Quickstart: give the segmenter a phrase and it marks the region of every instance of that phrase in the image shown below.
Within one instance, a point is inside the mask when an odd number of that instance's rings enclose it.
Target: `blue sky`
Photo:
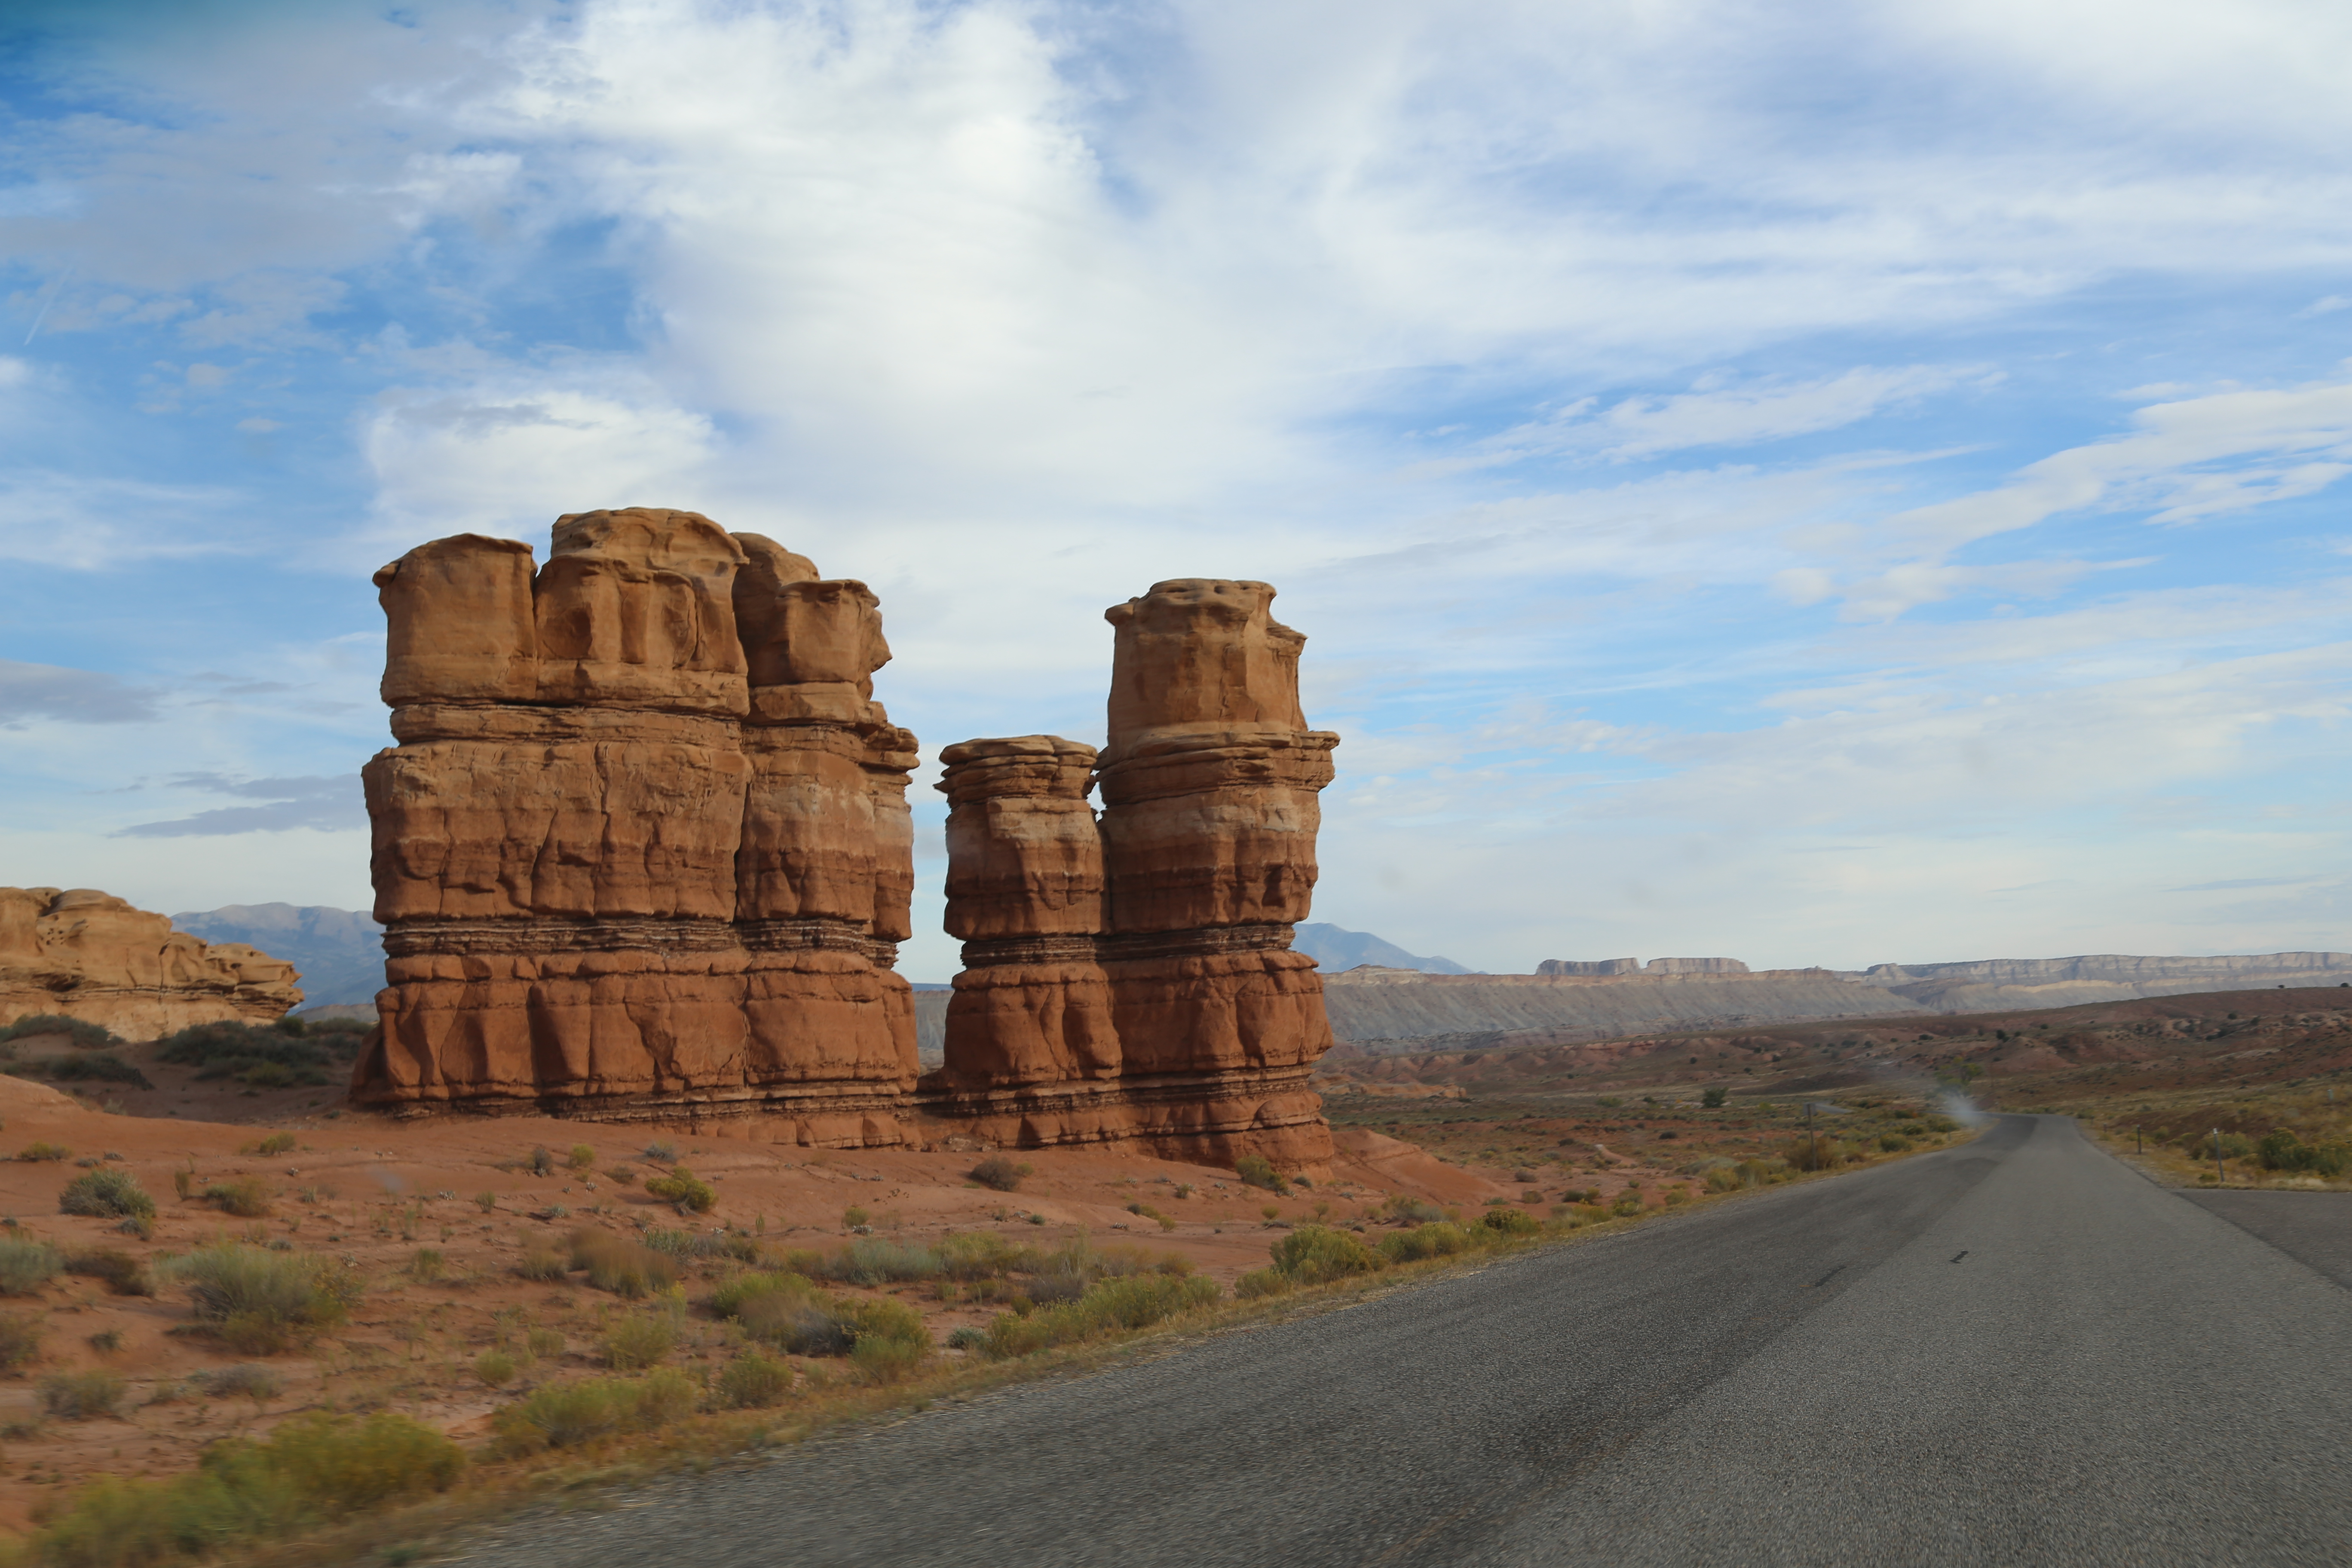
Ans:
[[[1345,736],[1327,806],[1318,917],[1495,971],[1556,957],[1727,953],[1761,964],[2352,947],[2345,851],[2352,401],[2352,12],[2321,4],[2066,0],[1765,6],[1718,0],[1479,5],[332,4],[11,6],[0,41],[0,883],[99,886],[165,910],[270,900],[367,905],[357,766],[387,742],[371,570],[424,539],[474,529],[536,542],[562,511],[671,504],[776,537],[879,593],[896,656],[877,691],[926,744],[1043,730],[1098,741],[1111,605],[1170,575],[1263,577],[1308,645],[1307,711]],[[927,908],[901,968],[935,981],[955,967],[936,920],[938,806],[919,778]]]

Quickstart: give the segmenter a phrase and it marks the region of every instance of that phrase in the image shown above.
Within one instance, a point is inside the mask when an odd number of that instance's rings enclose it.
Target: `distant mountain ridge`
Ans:
[[[1372,934],[1355,931],[1328,923],[1311,923],[1296,926],[1292,947],[1315,958],[1327,974],[1368,964],[1441,974],[1459,975],[1478,973],[1443,956],[1425,957],[1411,953]]]
[[[382,929],[370,914],[324,906],[301,906],[275,902],[175,913],[171,918],[175,928],[207,942],[243,942],[297,967],[305,996],[304,1010],[323,1005],[371,1004],[384,982]]]

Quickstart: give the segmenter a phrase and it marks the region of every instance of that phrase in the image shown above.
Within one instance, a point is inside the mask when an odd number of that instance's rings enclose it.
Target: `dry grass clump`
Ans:
[[[121,1375],[102,1369],[83,1372],[54,1373],[41,1380],[39,1394],[45,1414],[62,1419],[80,1420],[100,1415],[119,1419],[127,1384]]]
[[[1381,1238],[1378,1248],[1381,1258],[1393,1265],[1453,1255],[1467,1250],[1474,1244],[1470,1232],[1461,1226],[1441,1220],[1416,1226],[1411,1229],[1393,1231]]]
[[[632,1300],[675,1285],[680,1274],[674,1258],[629,1238],[591,1226],[573,1231],[568,1241],[572,1268],[586,1271],[591,1286]]]
[[[712,1383],[709,1399],[714,1407],[725,1409],[767,1408],[782,1403],[790,1394],[795,1376],[790,1363],[750,1350],[729,1363]]]
[[[874,1382],[896,1382],[928,1358],[931,1342],[919,1313],[902,1302],[840,1298],[822,1290],[803,1275],[775,1272],[746,1272],[724,1283],[712,1298],[713,1310],[735,1320],[747,1334],[772,1343],[791,1353],[815,1356],[845,1356]]]
[[[0,1313],[0,1371],[10,1372],[20,1370],[37,1358],[47,1328],[37,1313]]]
[[[173,1272],[188,1285],[198,1316],[226,1343],[242,1354],[271,1355],[305,1342],[321,1330],[341,1322],[364,1291],[357,1274],[333,1260],[314,1255],[274,1251],[231,1242],[199,1248],[173,1264]]]
[[[58,1250],[46,1243],[16,1237],[0,1237],[0,1295],[19,1296],[37,1292],[60,1271],[64,1262]]]
[[[145,1193],[130,1172],[102,1168],[92,1170],[68,1184],[59,1196],[59,1211],[66,1215],[124,1218],[152,1218],[156,1211],[153,1198]]]
[[[692,1379],[676,1369],[659,1369],[639,1378],[592,1379],[544,1387],[501,1412],[493,1419],[500,1452],[520,1455],[575,1446],[629,1432],[655,1429],[692,1413],[700,1393]]]
[[[225,1213],[240,1217],[265,1217],[272,1211],[268,1188],[260,1178],[247,1177],[232,1181],[214,1183],[205,1188],[202,1196]]]
[[[676,1348],[679,1335],[677,1321],[665,1312],[636,1313],[618,1320],[609,1328],[603,1340],[602,1350],[606,1363],[616,1371],[639,1371],[653,1367],[667,1358]]]
[[[975,1349],[992,1359],[1004,1359],[1098,1337],[1107,1333],[1147,1328],[1213,1303],[1223,1293],[1214,1281],[1201,1278],[1167,1275],[1134,1275],[1100,1280],[1074,1300],[1041,1310],[1000,1314],[990,1324]]]

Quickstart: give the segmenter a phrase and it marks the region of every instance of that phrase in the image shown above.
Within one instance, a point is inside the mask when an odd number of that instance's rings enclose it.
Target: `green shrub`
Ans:
[[[37,1355],[47,1328],[40,1316],[35,1313],[0,1313],[0,1371],[16,1371],[32,1362]]]
[[[1002,1192],[1016,1191],[1023,1181],[1034,1169],[1026,1163],[1017,1163],[1000,1154],[987,1157],[979,1162],[969,1173],[970,1179],[986,1187]]]
[[[1448,1222],[1425,1223],[1412,1229],[1391,1232],[1381,1238],[1378,1250],[1390,1263],[1402,1263],[1456,1254],[1468,1249],[1473,1242],[1469,1233],[1461,1226]]]
[[[638,1313],[620,1319],[608,1329],[601,1344],[606,1364],[618,1371],[641,1371],[665,1361],[676,1348],[678,1331],[677,1322],[665,1313]]]
[[[781,1403],[790,1394],[794,1374],[790,1363],[751,1351],[737,1357],[713,1380],[711,1402],[721,1409],[767,1408]]]
[[[946,1234],[934,1246],[943,1276],[960,1282],[1001,1278],[1013,1271],[1035,1268],[1037,1260],[1035,1252],[995,1233]]]
[[[155,1054],[159,1061],[196,1067],[198,1080],[227,1079],[257,1088],[326,1085],[331,1081],[331,1070],[346,1065],[356,1056],[365,1035],[362,1030],[311,1027],[300,1020],[282,1019],[268,1026],[221,1021],[179,1030],[160,1044]]]
[[[105,1217],[151,1217],[157,1212],[152,1198],[143,1191],[130,1172],[100,1167],[79,1176],[67,1185],[58,1198],[61,1214]]]
[[[1780,1157],[1791,1169],[1808,1171],[1833,1169],[1847,1161],[1848,1149],[1835,1138],[1825,1136],[1811,1137],[1800,1135],[1781,1150]]]
[[[679,1272],[675,1260],[637,1242],[599,1229],[586,1227],[573,1232],[570,1239],[572,1268],[586,1270],[590,1285],[632,1300],[667,1288],[677,1280]]]
[[[154,1088],[151,1080],[135,1066],[109,1052],[88,1056],[51,1058],[36,1063],[22,1065],[11,1070],[21,1073],[30,1068],[58,1081],[121,1082],[143,1089]]]
[[[0,1295],[21,1296],[38,1290],[60,1271],[64,1263],[58,1250],[46,1243],[19,1237],[0,1237]]]
[[[904,1340],[863,1336],[855,1342],[848,1356],[853,1367],[866,1382],[880,1384],[896,1384],[913,1374],[930,1356],[929,1342],[918,1344]]]
[[[543,1327],[530,1330],[526,1335],[525,1343],[530,1354],[539,1359],[551,1359],[563,1353],[566,1347],[565,1338],[560,1331]]]
[[[320,1331],[343,1321],[364,1290],[358,1275],[334,1261],[319,1256],[270,1250],[233,1243],[223,1243],[196,1250],[174,1264],[174,1272],[188,1284],[197,1316],[235,1350],[250,1354],[272,1354],[307,1341]]]
[[[1883,1152],[1896,1153],[1909,1151],[1912,1146],[1910,1140],[1895,1132],[1881,1133],[1877,1141],[1877,1146]]]
[[[260,1178],[247,1177],[232,1181],[215,1183],[205,1188],[202,1197],[230,1215],[248,1218],[267,1216],[271,1211],[267,1185]]]
[[[67,1273],[102,1280],[111,1294],[142,1298],[153,1295],[153,1285],[140,1261],[128,1254],[113,1248],[100,1248],[69,1255],[63,1265]]]
[[[23,1016],[0,1028],[0,1043],[46,1035],[65,1035],[73,1046],[84,1049],[95,1049],[124,1043],[106,1027],[89,1021],[52,1014],[37,1014]]]
[[[419,1248],[412,1257],[405,1269],[412,1279],[421,1283],[431,1283],[440,1280],[446,1271],[446,1256],[437,1248]]]
[[[2310,1145],[2303,1143],[2293,1131],[2280,1129],[2264,1136],[2255,1149],[2263,1168],[2275,1171],[2308,1172],[2328,1176],[2339,1175],[2346,1167],[2347,1150],[2340,1145]]]
[[[1376,1270],[1381,1260],[1350,1233],[1318,1225],[1299,1226],[1272,1247],[1273,1267],[1298,1284],[1311,1285]]]
[[[1727,1089],[1720,1086],[1714,1086],[1704,1089],[1702,1096],[1702,1105],[1706,1108],[1721,1108],[1727,1102]]]
[[[1237,1300],[1247,1300],[1285,1294],[1297,1288],[1297,1281],[1271,1266],[1244,1272],[1235,1279],[1234,1293]]]
[[[1630,1190],[1621,1193],[1610,1207],[1610,1213],[1616,1217],[1633,1217],[1643,1213],[1645,1206],[1639,1192]]]
[[[49,1163],[61,1162],[71,1156],[71,1151],[68,1148],[37,1141],[23,1148],[15,1157],[17,1161],[28,1163]]]
[[[1278,1194],[1287,1192],[1289,1183],[1263,1155],[1244,1154],[1236,1162],[1235,1173],[1244,1184],[1261,1188]]]
[[[85,1419],[96,1416],[118,1417],[127,1384],[121,1375],[103,1370],[55,1373],[42,1379],[39,1391],[42,1409],[49,1415],[64,1419]]]
[[[502,1387],[515,1377],[519,1367],[513,1356],[503,1351],[493,1349],[478,1355],[473,1363],[473,1372],[485,1385],[493,1388]]]
[[[1385,1206],[1388,1213],[1399,1219],[1415,1225],[1422,1225],[1446,1220],[1445,1212],[1433,1203],[1408,1196],[1398,1195],[1391,1198]]]
[[[1214,1282],[1204,1279],[1147,1275],[1104,1280],[1091,1287],[1076,1300],[1023,1315],[1001,1314],[990,1324],[982,1352],[999,1360],[1118,1331],[1143,1329],[1212,1303],[1222,1294]]]
[[[654,1429],[681,1418],[694,1408],[698,1392],[691,1378],[675,1369],[660,1369],[639,1378],[593,1379],[541,1388],[493,1418],[500,1450],[520,1455],[553,1447],[572,1447],[623,1433]]]
[[[583,1143],[572,1146],[569,1152],[568,1164],[574,1172],[586,1172],[593,1169],[596,1162],[596,1155],[593,1147]]]
[[[284,1379],[268,1368],[251,1363],[217,1369],[195,1374],[194,1380],[211,1397],[224,1399],[244,1396],[259,1408],[277,1397],[284,1391]]]
[[[288,1132],[279,1132],[268,1136],[249,1146],[244,1152],[265,1157],[273,1157],[293,1151],[297,1146],[298,1140],[294,1134]]]
[[[667,1176],[647,1178],[644,1185],[649,1194],[670,1202],[681,1212],[707,1213],[714,1207],[717,1200],[716,1189],[696,1177],[686,1166],[678,1165]]]
[[[397,1500],[448,1489],[462,1474],[466,1462],[462,1449],[443,1433],[399,1414],[380,1411],[362,1419],[317,1413],[281,1423],[263,1447],[270,1470],[289,1480],[309,1503],[328,1514],[357,1511]]]

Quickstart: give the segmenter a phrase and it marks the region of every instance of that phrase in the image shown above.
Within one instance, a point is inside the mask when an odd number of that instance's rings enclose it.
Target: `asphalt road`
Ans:
[[[536,1513],[475,1541],[464,1562],[483,1568],[810,1565],[1604,1564],[2343,1563],[2352,1561],[2352,1293],[2284,1249],[2321,1222],[2274,1222],[2275,1238],[2144,1179],[2095,1150],[2065,1119],[2008,1117],[1970,1145],[1850,1176],[1775,1191],[1272,1329],[1227,1335],[1143,1364],[937,1409],[879,1432],[623,1493],[605,1512]]]

